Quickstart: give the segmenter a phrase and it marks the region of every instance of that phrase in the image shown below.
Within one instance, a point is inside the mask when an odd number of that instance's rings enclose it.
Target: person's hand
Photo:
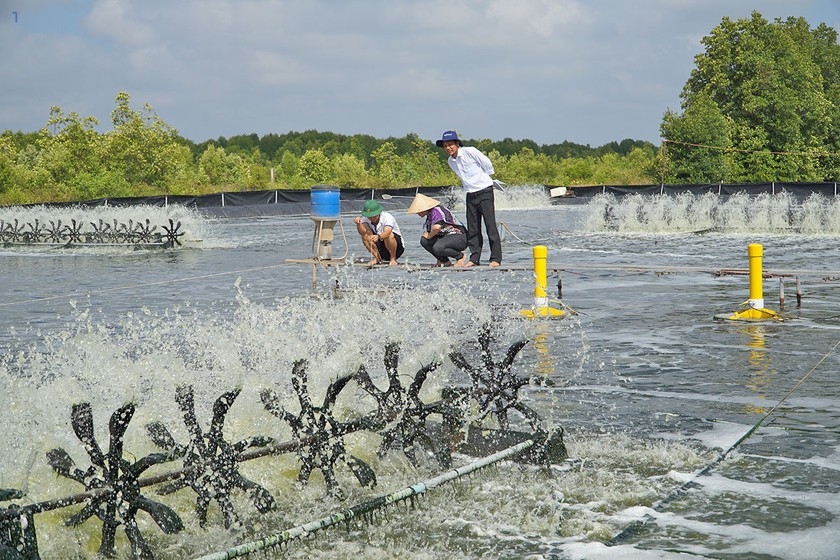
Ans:
[[[376,234],[372,236],[371,239],[373,242],[377,242],[380,240],[380,236]]]
[[[362,219],[360,216],[356,216],[354,219],[354,223],[356,224],[360,224],[362,223]]]

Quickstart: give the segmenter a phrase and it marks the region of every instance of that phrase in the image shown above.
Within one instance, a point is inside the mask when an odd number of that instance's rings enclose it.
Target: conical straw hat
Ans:
[[[418,193],[407,210],[407,213],[414,214],[424,211],[430,210],[440,204],[438,200],[419,193]]]

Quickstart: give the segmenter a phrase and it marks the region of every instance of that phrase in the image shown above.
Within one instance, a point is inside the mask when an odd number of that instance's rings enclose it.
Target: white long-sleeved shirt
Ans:
[[[458,176],[461,181],[464,188],[465,192],[470,193],[478,191],[493,185],[493,180],[491,176],[494,172],[494,168],[491,161],[480,151],[476,148],[463,146],[458,149],[457,157],[448,157],[448,163],[453,172]]]

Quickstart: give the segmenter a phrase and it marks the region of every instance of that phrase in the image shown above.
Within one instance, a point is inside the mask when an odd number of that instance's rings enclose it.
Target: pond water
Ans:
[[[189,438],[174,397],[177,385],[194,387],[197,419],[208,427],[214,400],[225,391],[241,389],[225,423],[225,437],[234,442],[260,434],[288,441],[289,427],[266,412],[258,395],[274,388],[288,411],[299,408],[290,382],[293,362],[308,360],[310,394],[319,403],[330,382],[365,365],[376,382],[385,384],[384,348],[399,343],[399,371],[405,380],[431,361],[442,361],[420,394],[432,401],[443,386],[465,382],[447,356],[454,348],[478,362],[476,340],[482,325],[491,325],[497,360],[516,340],[529,340],[515,362],[516,373],[534,379],[521,398],[551,427],[563,426],[570,459],[549,469],[506,462],[430,492],[412,507],[396,506],[372,521],[326,531],[283,548],[289,558],[727,558],[836,558],[840,532],[840,294],[833,272],[840,269],[840,240],[833,224],[833,201],[725,200],[681,200],[599,198],[586,205],[551,205],[541,191],[511,188],[498,201],[498,220],[504,223],[504,270],[377,269],[349,266],[320,269],[313,289],[311,266],[285,261],[311,255],[313,223],[307,216],[212,219],[178,209],[176,216],[189,234],[176,250],[0,248],[3,275],[0,326],[2,405],[0,487],[26,490],[23,504],[78,493],[82,486],[53,474],[44,453],[60,446],[83,471],[90,462],[69,421],[72,404],[90,402],[98,441],[107,448],[109,415],[128,401],[138,406],[125,437],[125,448],[134,459],[157,451],[143,425],[161,421],[179,442]],[[192,519],[195,497],[187,488],[169,496],[148,495],[178,511],[186,526],[179,534],[165,536],[145,514],[138,515],[139,526],[158,559],[196,557],[322,517],[336,510],[439,474],[440,466],[426,457],[414,466],[396,451],[378,459],[373,435],[348,438],[347,446],[377,472],[378,487],[361,489],[347,469],[336,469],[345,500],[327,497],[322,478],[300,485],[294,456],[268,457],[242,464],[243,474],[272,492],[278,509],[261,516],[245,495],[233,495],[242,524],[224,531],[218,507],[211,505],[207,530]],[[800,270],[801,307],[796,308],[794,277],[785,277],[787,311],[796,317],[782,323],[717,322],[713,317],[737,311],[750,294],[747,276],[705,272],[746,268],[749,243],[763,244],[765,270]],[[84,559],[95,555],[101,523],[94,518],[73,529],[61,523],[77,507],[36,516],[41,556]],[[547,245],[550,272],[549,295],[578,312],[556,321],[524,321],[518,312],[533,305],[532,247]],[[407,243],[406,264],[430,264],[419,243],[421,218],[397,213]],[[351,387],[336,402],[336,412],[351,418],[376,408],[369,399]],[[348,216],[343,217],[350,259],[365,256]],[[765,306],[778,310],[779,278],[764,279]],[[173,209],[132,209],[160,222],[172,216]],[[128,542],[118,530],[117,556],[130,557]],[[333,254],[345,251],[339,230]]]

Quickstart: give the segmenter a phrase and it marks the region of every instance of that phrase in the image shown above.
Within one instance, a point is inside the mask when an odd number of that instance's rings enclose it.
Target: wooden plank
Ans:
[[[711,274],[717,276],[732,276],[749,275],[749,269],[732,268],[677,266],[663,266],[624,264],[548,264],[547,269],[553,272],[578,272],[582,271],[640,273],[650,272],[655,274],[696,273]],[[393,267],[386,263],[370,266],[367,259],[360,261],[347,261],[343,259],[320,260],[311,259],[286,259],[286,262],[327,266],[345,265],[370,269],[393,268],[410,272],[423,271],[446,272],[485,272],[489,271],[502,272],[534,271],[532,265],[502,265],[498,267],[483,265],[468,267],[436,267],[432,265],[406,262]],[[808,269],[763,269],[763,278],[786,277],[821,277],[825,280],[840,280],[840,271]]]

